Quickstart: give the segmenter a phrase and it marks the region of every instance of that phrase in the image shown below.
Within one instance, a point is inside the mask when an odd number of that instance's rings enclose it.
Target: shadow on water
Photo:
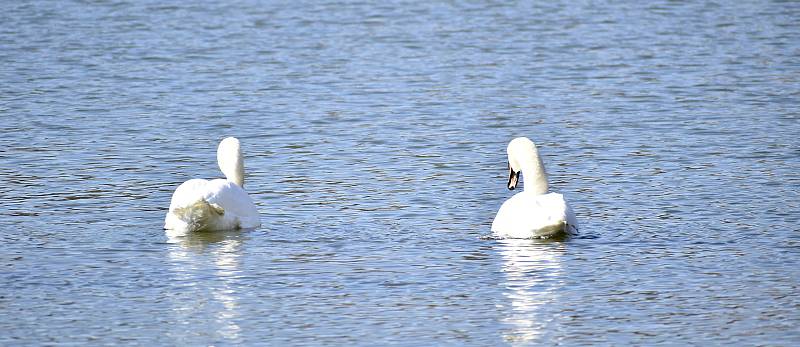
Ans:
[[[555,243],[564,242],[575,239],[595,239],[599,237],[597,235],[587,234],[570,234],[562,232],[551,236],[538,238],[518,239],[519,240],[525,240],[533,242],[542,243]],[[515,240],[497,236],[494,233],[482,236],[478,237],[482,240]]]
[[[501,269],[506,278],[504,295],[510,302],[510,309],[508,315],[502,321],[511,328],[503,333],[504,339],[513,345],[520,344],[526,344],[540,340],[553,324],[553,318],[546,310],[548,305],[557,301],[559,296],[559,291],[564,285],[562,260],[561,258],[565,251],[565,244],[555,239],[550,238],[541,240],[519,239],[508,239],[498,240],[498,249],[503,261]]]
[[[186,233],[181,232],[177,232],[173,230],[164,230],[167,239],[167,243],[176,244],[184,248],[196,251],[202,251],[211,248],[219,243],[226,243],[230,241],[234,241],[243,242],[247,237],[248,230],[211,231]]]

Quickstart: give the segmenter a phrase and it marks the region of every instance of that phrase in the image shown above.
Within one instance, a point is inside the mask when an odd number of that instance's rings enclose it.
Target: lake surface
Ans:
[[[0,335],[0,345],[378,345],[797,345],[800,335],[800,2],[785,1],[664,2],[559,1],[542,3],[399,1],[384,2],[298,1],[6,1],[0,4]],[[249,231],[170,236],[161,229],[172,191],[187,178],[221,178],[215,159],[217,141],[225,136],[237,136],[243,143],[249,193],[260,210],[263,227]],[[537,143],[550,176],[551,190],[564,193],[578,215],[580,235],[564,240],[500,240],[489,237],[491,221],[500,204],[515,192],[508,192],[505,146],[515,136],[528,136]]]

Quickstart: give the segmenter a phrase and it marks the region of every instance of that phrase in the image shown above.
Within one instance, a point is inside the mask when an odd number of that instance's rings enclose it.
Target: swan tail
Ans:
[[[176,217],[181,222],[181,226],[187,231],[202,231],[212,229],[214,221],[224,215],[224,209],[219,205],[210,203],[204,199],[200,198],[195,202],[185,206],[179,207],[175,207],[170,213]]]
[[[547,238],[559,235],[563,233],[569,233],[569,226],[566,220],[562,219],[558,220],[555,220],[543,225],[541,225],[533,231],[534,238]]]

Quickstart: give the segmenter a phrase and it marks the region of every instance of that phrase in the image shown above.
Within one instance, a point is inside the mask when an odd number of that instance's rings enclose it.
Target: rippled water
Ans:
[[[402,2],[246,1],[189,3],[174,1],[8,1],[0,3],[0,205],[0,344],[271,345],[360,345],[693,344],[792,345],[800,341],[800,193],[800,4],[791,1],[651,2],[564,1],[542,4],[494,2]],[[565,194],[577,212],[582,234],[565,241],[497,240],[486,237],[496,209],[507,198],[505,145],[512,137],[525,135],[538,143],[550,175],[551,188]],[[261,211],[263,226],[257,230],[173,237],[160,230],[172,190],[185,179],[220,177],[214,158],[217,141],[232,134],[243,140],[249,192]]]

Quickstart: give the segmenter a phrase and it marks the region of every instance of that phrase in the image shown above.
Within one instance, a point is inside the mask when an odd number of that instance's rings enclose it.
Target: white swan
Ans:
[[[513,190],[517,185],[520,172],[525,176],[525,191],[516,194],[504,202],[500,208],[492,224],[491,230],[498,236],[509,238],[540,238],[554,236],[562,232],[571,233],[577,233],[577,222],[572,210],[560,193],[547,193],[548,189],[547,176],[535,145],[531,140],[525,137],[519,137],[511,141],[508,146],[509,176],[508,189]]]
[[[218,164],[226,179],[207,180],[203,179],[191,179],[181,184],[173,194],[168,212],[166,216],[164,228],[180,232],[209,231],[256,228],[261,224],[257,209],[248,194],[243,190],[244,178],[244,165],[239,140],[233,137],[227,137],[220,142],[217,153]]]

